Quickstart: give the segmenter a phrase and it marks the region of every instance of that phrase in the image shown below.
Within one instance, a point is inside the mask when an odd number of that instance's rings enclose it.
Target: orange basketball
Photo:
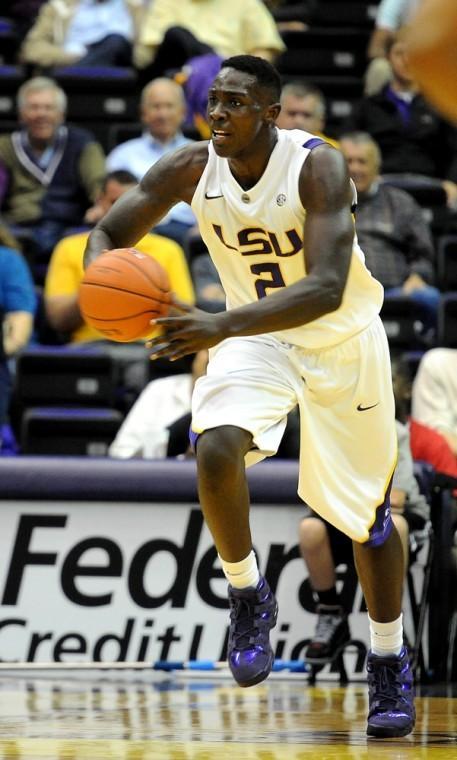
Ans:
[[[120,342],[128,342],[147,337],[155,331],[149,320],[167,315],[171,298],[169,281],[167,272],[155,259],[132,248],[110,250],[104,253],[91,263],[85,272],[79,291],[79,305],[84,320],[108,339]]]

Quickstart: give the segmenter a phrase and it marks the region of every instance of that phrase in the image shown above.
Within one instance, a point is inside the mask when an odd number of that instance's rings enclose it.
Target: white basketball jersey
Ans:
[[[306,213],[299,197],[299,176],[303,163],[311,151],[303,145],[314,136],[300,130],[278,130],[278,139],[263,174],[255,186],[246,191],[240,186],[230,171],[228,160],[217,156],[210,142],[208,162],[197,186],[192,202],[192,208],[198,220],[201,234],[217,269],[226,294],[228,310],[256,301],[279,288],[290,285],[306,276],[305,260],[303,250],[303,232]],[[364,329],[379,313],[383,298],[383,289],[366,268],[363,254],[354,235],[352,259],[342,304],[338,310],[327,314],[304,325],[273,333],[279,340],[310,349],[316,349],[338,344]]]

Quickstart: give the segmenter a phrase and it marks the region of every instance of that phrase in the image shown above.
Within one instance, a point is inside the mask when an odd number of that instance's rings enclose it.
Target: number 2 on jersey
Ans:
[[[271,275],[269,279],[259,278],[254,282],[258,298],[260,299],[266,296],[268,289],[284,287],[285,283],[281,273],[280,267],[278,263],[263,263],[259,264],[255,264],[250,267],[251,271],[254,275],[267,274]]]

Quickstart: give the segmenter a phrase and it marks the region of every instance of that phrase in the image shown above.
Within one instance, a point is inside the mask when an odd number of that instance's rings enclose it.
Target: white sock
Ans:
[[[231,586],[238,588],[256,587],[260,577],[256,557],[252,549],[248,556],[239,562],[227,562],[218,555],[221,562],[224,573]]]
[[[379,656],[383,656],[391,654],[399,655],[403,645],[403,635],[402,614],[395,620],[388,623],[380,623],[372,620],[369,616],[371,649],[374,654]]]

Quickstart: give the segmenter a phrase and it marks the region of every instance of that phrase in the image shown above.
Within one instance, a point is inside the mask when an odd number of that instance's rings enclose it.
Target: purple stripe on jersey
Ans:
[[[369,539],[363,544],[367,546],[378,546],[384,543],[387,539],[392,531],[393,525],[390,502],[390,493],[392,485],[392,477],[387,489],[383,503],[376,508],[376,518],[369,532]]]
[[[196,444],[197,440],[198,439],[200,434],[193,431],[191,427],[189,429],[189,440],[193,450],[195,451]]]
[[[322,139],[317,137],[313,137],[303,144],[302,148],[303,147],[308,149],[311,150],[319,145],[324,144],[325,144],[325,140]]]

